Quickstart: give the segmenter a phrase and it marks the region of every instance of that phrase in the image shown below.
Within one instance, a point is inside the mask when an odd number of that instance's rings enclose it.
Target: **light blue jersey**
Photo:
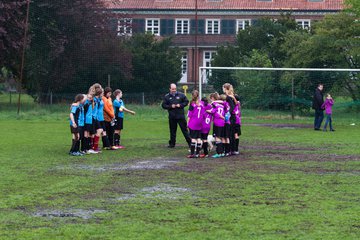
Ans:
[[[93,120],[92,113],[93,108],[92,105],[92,101],[88,100],[87,99],[84,105],[85,119],[85,124],[92,124],[92,118]]]
[[[102,99],[103,98],[99,98],[95,97],[95,101],[97,102],[97,111],[96,120],[99,121],[104,121],[104,115],[103,111],[104,107],[104,103]]]
[[[85,119],[84,106],[85,105],[81,104],[79,106],[79,114],[78,125],[79,127],[83,127],[85,123]]]
[[[125,108],[124,101],[123,103],[122,99],[119,100],[115,99],[113,103],[113,106],[116,117],[123,118],[124,118],[124,112],[119,110],[121,109],[119,108]]]

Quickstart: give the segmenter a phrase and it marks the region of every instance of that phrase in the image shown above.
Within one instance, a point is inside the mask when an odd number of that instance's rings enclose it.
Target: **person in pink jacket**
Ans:
[[[327,131],[327,125],[329,124],[330,131],[336,131],[333,129],[332,122],[332,106],[334,105],[334,101],[330,94],[327,94],[326,100],[325,101],[322,106],[323,110],[324,108],[327,116],[326,121],[324,126],[323,131]]]

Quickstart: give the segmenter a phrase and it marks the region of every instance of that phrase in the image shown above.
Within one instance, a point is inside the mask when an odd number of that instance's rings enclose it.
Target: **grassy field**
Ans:
[[[186,159],[187,150],[182,137],[178,134],[179,147],[167,150],[168,132],[166,112],[159,110],[159,106],[130,106],[139,113],[134,117],[127,115],[122,140],[127,149],[115,151],[108,151],[96,156],[72,157],[67,155],[70,145],[70,136],[68,124],[68,105],[27,107],[18,117],[12,106],[2,107],[0,114],[0,125],[3,130],[0,140],[0,239],[360,239],[360,147],[360,118],[359,114],[334,113],[335,133],[316,132],[311,129],[312,117],[298,117],[292,122],[287,114],[244,110],[244,123],[241,141],[241,154],[235,157],[216,159]]]

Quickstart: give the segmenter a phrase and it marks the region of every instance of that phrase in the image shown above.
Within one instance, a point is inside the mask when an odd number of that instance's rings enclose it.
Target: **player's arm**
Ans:
[[[162,103],[162,108],[168,110],[172,108],[166,96],[165,96]]]
[[[70,119],[72,123],[72,126],[75,128],[77,128],[77,125],[75,121],[74,116],[73,109],[70,114]]]
[[[133,115],[137,114],[135,112],[135,111],[130,110],[124,107],[122,107],[122,111],[129,113]]]
[[[111,110],[111,108],[107,102],[104,104],[104,110],[106,113],[110,118],[114,118],[114,112],[112,108]]]

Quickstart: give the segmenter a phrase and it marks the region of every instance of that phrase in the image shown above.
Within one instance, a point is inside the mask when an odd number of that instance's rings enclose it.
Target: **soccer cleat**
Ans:
[[[226,153],[225,156],[227,157],[231,156],[231,153]]]
[[[115,147],[117,147],[117,149],[124,149],[125,147],[121,145],[119,145]]]
[[[213,158],[221,158],[222,157],[221,154],[216,154],[211,157]]]
[[[97,154],[98,152],[92,149],[90,149],[90,151],[89,149],[87,153],[90,154]]]
[[[208,158],[208,155],[202,154],[201,153],[199,157],[202,158]]]
[[[77,156],[83,156],[84,154],[79,151],[80,152],[76,152]]]
[[[115,146],[111,146],[111,150],[116,150],[119,149]]]
[[[168,145],[168,148],[175,148],[175,145]]]
[[[225,157],[225,153],[221,153],[223,154],[220,154],[220,157]]]
[[[187,158],[197,158],[195,154],[191,155],[188,155]]]
[[[233,154],[231,155],[239,155],[239,151],[235,151],[231,153]]]
[[[329,131],[334,132],[335,132],[335,129],[332,129]]]

